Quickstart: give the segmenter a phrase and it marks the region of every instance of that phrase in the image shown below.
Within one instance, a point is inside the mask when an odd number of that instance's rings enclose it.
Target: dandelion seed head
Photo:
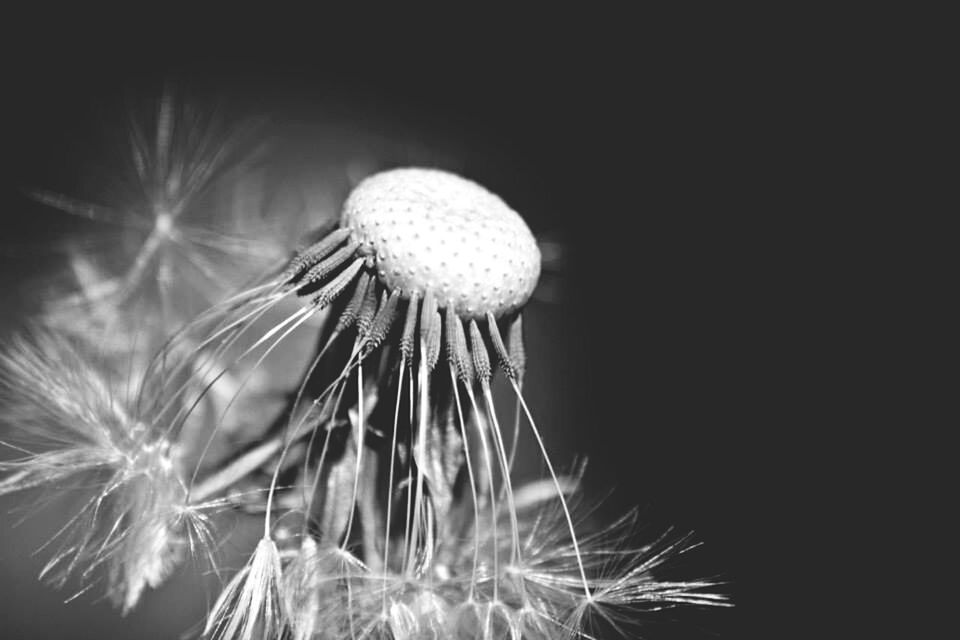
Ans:
[[[361,182],[353,191],[344,206],[341,224],[351,230],[362,251],[374,256],[381,281],[389,289],[400,289],[408,295],[415,292],[422,297],[430,290],[442,307],[452,306],[460,317],[482,318],[488,311],[497,316],[523,305],[534,291],[540,272],[540,254],[535,239],[523,219],[500,198],[476,183],[451,173],[434,169],[402,168],[376,174]]]
[[[211,423],[200,419],[200,446],[187,459],[194,469],[187,500],[198,500],[271,481],[235,505],[263,516],[264,536],[246,567],[225,587],[208,619],[206,634],[218,638],[367,639],[462,638],[471,640],[589,638],[593,620],[616,625],[642,610],[680,604],[714,604],[708,582],[662,583],[652,573],[665,556],[622,550],[617,527],[586,534],[567,503],[577,483],[558,475],[522,391],[525,369],[522,310],[539,276],[540,254],[526,225],[504,202],[475,183],[441,171],[411,168],[377,174],[360,183],[344,204],[340,227],[320,231],[282,267],[202,316],[155,361],[188,379],[173,393],[178,417],[187,424],[224,381],[236,375]],[[312,361],[278,417],[246,451],[210,464],[218,442],[226,442],[235,420],[230,410],[253,396],[253,374],[289,360],[278,352],[312,316],[324,320]],[[513,460],[521,428],[529,428],[550,477],[525,488],[514,484]],[[116,591],[133,602],[164,575],[168,566],[139,559]],[[138,531],[142,546],[175,557],[177,531],[156,526]],[[501,421],[494,379],[502,371],[517,403],[512,428]],[[195,369],[178,355],[194,346],[204,367]],[[299,533],[288,530],[290,513],[301,526]],[[183,446],[185,427],[175,436]]]

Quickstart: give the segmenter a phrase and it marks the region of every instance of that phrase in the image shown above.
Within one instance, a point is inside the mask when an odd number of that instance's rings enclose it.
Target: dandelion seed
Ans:
[[[158,101],[154,113],[129,118],[127,161],[112,178],[112,188],[96,204],[45,190],[33,191],[34,199],[62,212],[100,224],[89,227],[97,246],[92,250],[83,243],[68,244],[68,256],[79,291],[51,299],[45,310],[50,322],[82,339],[90,339],[92,326],[77,321],[78,311],[87,311],[95,317],[111,313],[116,319],[93,336],[116,345],[118,329],[152,326],[160,332],[159,340],[165,339],[176,325],[281,255],[261,228],[249,234],[249,221],[236,215],[242,209],[223,202],[216,189],[224,190],[254,155],[252,134],[258,126],[252,121],[229,128],[217,113],[196,108],[168,89]],[[131,345],[130,332],[120,334],[119,345]],[[144,349],[157,350],[159,341],[148,342]],[[130,327],[124,325],[135,315]]]
[[[267,229],[256,221],[260,212],[235,198],[259,150],[253,135],[262,127],[250,119],[231,126],[216,110],[198,108],[168,87],[147,113],[132,113],[125,133],[123,163],[94,203],[47,191],[34,191],[36,200],[65,213],[89,220],[81,242],[74,239],[67,244],[67,259],[74,275],[71,282],[39,286],[44,292],[43,324],[113,361],[118,374],[112,379],[120,382],[143,377],[156,353],[179,326],[231,288],[259,273],[284,254],[278,228]],[[198,448],[188,440],[205,441],[204,427],[216,421],[229,402],[242,374],[227,371],[205,392],[202,400],[176,428],[182,450],[194,451]],[[186,363],[195,385],[206,386],[210,379],[192,355],[197,346],[184,336],[165,357]],[[237,408],[250,422],[257,422],[256,406],[270,391],[268,379],[259,371],[249,385],[263,392],[254,403],[241,403]],[[114,387],[117,396],[129,396],[137,390]],[[231,430],[243,432],[248,425],[238,419]]]
[[[311,536],[305,536],[296,556],[283,570],[282,589],[286,617],[294,640],[310,640],[313,636],[320,616],[322,591],[321,568],[317,543]]]
[[[204,634],[222,640],[243,640],[280,638],[283,622],[282,605],[280,591],[282,572],[279,552],[274,541],[265,536],[258,544],[246,567],[235,576],[224,589],[209,614]]]
[[[212,537],[199,505],[191,507],[185,503],[186,492],[171,454],[171,443],[152,425],[142,420],[115,395],[102,369],[72,343],[48,333],[36,332],[32,337],[16,336],[0,354],[0,393],[6,410],[2,420],[17,440],[32,449],[16,446],[25,456],[0,463],[0,495],[33,488],[64,490],[79,486],[85,498],[75,514],[44,547],[61,542],[42,573],[60,587],[73,575],[90,584],[100,567],[106,567],[107,594],[126,613],[137,604],[145,589],[160,586],[182,559],[187,546],[207,549]]]

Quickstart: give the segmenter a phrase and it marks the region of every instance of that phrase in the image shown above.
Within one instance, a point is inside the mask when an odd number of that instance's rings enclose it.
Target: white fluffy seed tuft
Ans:
[[[489,311],[498,317],[524,304],[533,292],[540,274],[540,253],[533,235],[521,217],[501,199],[478,184],[450,173],[434,169],[404,168],[379,173],[365,179],[353,191],[344,205],[341,224],[353,231],[353,238],[360,243],[362,252],[374,257],[379,278],[389,289],[400,289],[408,299],[414,291],[422,297],[431,290],[441,307],[453,307],[460,317],[481,318]]]

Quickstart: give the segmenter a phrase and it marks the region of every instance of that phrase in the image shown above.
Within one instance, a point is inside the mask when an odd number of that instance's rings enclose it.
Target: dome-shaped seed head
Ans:
[[[341,225],[352,230],[352,240],[359,243],[361,252],[374,257],[378,277],[389,290],[400,289],[406,299],[415,292],[422,298],[428,291],[433,293],[441,308],[453,307],[457,315],[466,318],[482,318],[488,311],[497,317],[524,304],[532,294],[540,273],[540,253],[533,235],[521,217],[497,196],[475,183],[450,173],[433,169],[405,168],[378,173],[364,180],[352,191],[344,206]]]

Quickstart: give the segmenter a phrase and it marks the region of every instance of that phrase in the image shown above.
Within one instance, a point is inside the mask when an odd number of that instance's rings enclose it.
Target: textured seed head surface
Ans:
[[[540,254],[535,239],[522,218],[501,199],[478,184],[453,174],[435,169],[403,168],[378,173],[362,181],[347,198],[342,215],[342,225],[351,229],[363,252],[374,257],[379,278],[389,289],[400,289],[406,298],[416,291],[422,296],[431,291],[441,307],[453,307],[460,317],[480,318],[490,311],[495,317],[523,305],[534,291],[540,272]]]

